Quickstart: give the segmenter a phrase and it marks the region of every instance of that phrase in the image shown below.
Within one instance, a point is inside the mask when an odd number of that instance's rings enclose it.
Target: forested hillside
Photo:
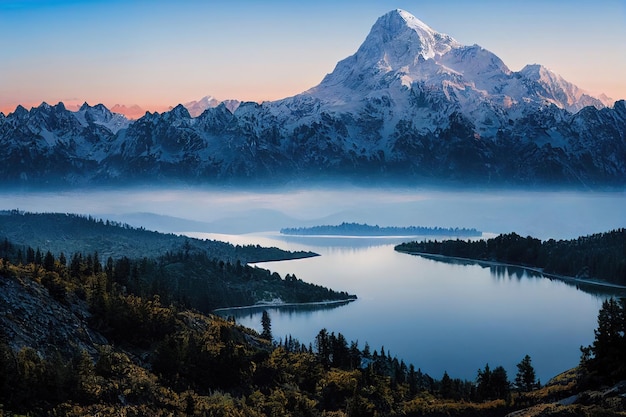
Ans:
[[[77,280],[109,291],[115,286],[125,294],[134,294],[138,296],[159,296],[162,302],[195,309],[207,313],[217,308],[251,305],[263,301],[279,300],[292,303],[353,299],[357,297],[344,292],[338,292],[316,285],[303,282],[293,275],[288,275],[284,279],[278,274],[264,269],[243,264],[238,260],[233,263],[216,258],[211,258],[208,251],[195,250],[187,243],[176,252],[170,252],[154,258],[145,257],[137,259],[125,257],[101,259],[98,252],[88,253],[76,252],[69,257],[62,252],[57,256],[48,251],[44,253],[38,249],[16,245],[6,239],[0,245],[0,258],[17,265],[31,265],[34,273],[43,275],[42,284],[61,300],[65,297],[70,282]]]
[[[32,213],[15,210],[0,211],[0,239],[6,238],[16,245],[29,246],[57,254],[63,252],[67,255],[76,252],[98,252],[100,258],[105,260],[110,256],[116,258],[124,256],[131,258],[155,257],[182,250],[186,252],[206,252],[210,258],[233,262],[238,260],[244,263],[290,259],[317,256],[310,252],[290,252],[275,248],[266,248],[255,245],[241,246],[213,240],[201,240],[173,234],[165,234],[134,227],[117,222],[73,214],[55,213]]]
[[[546,273],[586,279],[602,280],[621,285],[626,285],[626,229],[618,229],[604,233],[600,233],[569,240],[549,240],[543,241],[529,236],[525,238],[514,233],[500,235],[492,239],[473,241],[457,240],[410,242],[396,246],[397,251],[412,253],[421,253],[499,262],[542,269]]]

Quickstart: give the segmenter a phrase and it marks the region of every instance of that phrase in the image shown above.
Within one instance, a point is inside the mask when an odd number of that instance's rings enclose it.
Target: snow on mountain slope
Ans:
[[[456,111],[475,121],[477,129],[482,135],[491,135],[507,124],[509,119],[516,118],[550,104],[573,112],[591,103],[599,107],[603,106],[600,101],[579,93],[575,86],[558,77],[558,88],[536,77],[529,71],[513,72],[494,54],[477,45],[465,46],[449,36],[437,32],[407,12],[397,9],[379,18],[355,54],[339,62],[333,72],[327,75],[319,85],[298,96],[267,105],[279,107],[273,114],[283,113],[286,108],[301,114],[300,103],[307,103],[307,96],[320,103],[305,105],[333,113],[359,113],[371,98],[387,100],[397,120],[411,119],[423,129],[433,131],[439,126],[443,109],[445,118]],[[424,112],[422,106],[411,105],[411,97],[427,95],[428,105],[438,113]],[[566,86],[572,94],[561,93]],[[312,116],[310,112],[304,118]]]
[[[613,102],[609,97],[602,95],[595,97],[586,91],[567,81],[557,74],[542,65],[533,64],[531,65],[526,65],[520,72],[523,76],[540,84],[545,90],[545,92],[537,92],[541,95],[545,95],[546,100],[566,109],[572,112],[576,112],[587,106],[593,106],[599,109],[605,107],[612,106]]]
[[[92,107],[85,102],[75,114],[75,116],[83,126],[86,126],[90,123],[92,123],[106,127],[114,133],[116,133],[121,129],[128,127],[131,122],[122,114],[114,113],[109,110],[102,104],[98,104]]]
[[[430,59],[435,59],[462,45],[449,36],[438,33],[416,18],[403,10],[398,9],[379,18],[364,41],[355,54],[339,62],[333,72],[322,81],[322,86],[342,85],[356,87],[360,85],[362,81],[370,81],[359,77],[366,74],[374,76],[394,71],[399,71],[410,73],[423,62]]]
[[[196,101],[191,101],[183,104],[187,109],[192,117],[197,117],[201,115],[206,109],[211,108],[216,108],[219,104],[224,103],[227,109],[232,112],[236,110],[240,103],[240,101],[236,100],[219,100],[212,96],[206,96]]]

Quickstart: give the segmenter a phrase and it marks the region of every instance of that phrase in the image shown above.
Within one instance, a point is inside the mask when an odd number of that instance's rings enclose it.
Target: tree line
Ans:
[[[523,237],[515,233],[503,234],[491,239],[474,241],[456,240],[413,242],[404,243],[396,246],[397,251],[412,253],[422,253],[506,263],[543,269],[545,273],[584,278],[604,280],[615,284],[626,285],[626,229],[621,228],[604,233],[600,233],[569,240],[558,240],[551,239],[544,241],[531,237]]]
[[[352,235],[375,236],[401,236],[424,235],[453,236],[481,236],[481,232],[473,228],[449,228],[435,227],[413,226],[406,227],[390,226],[383,226],[344,222],[339,225],[324,225],[309,227],[287,228],[282,228],[279,233],[290,235]]]

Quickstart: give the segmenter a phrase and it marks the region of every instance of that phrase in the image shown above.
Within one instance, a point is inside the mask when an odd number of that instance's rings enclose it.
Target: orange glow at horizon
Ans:
[[[125,107],[127,111],[119,112],[126,115],[130,119],[136,119],[144,115],[146,111],[162,113],[170,110],[179,104],[183,104],[194,101],[197,101],[209,95],[214,97],[219,100],[238,100],[243,102],[248,101],[260,103],[267,101],[277,100],[297,94],[299,94],[312,86],[308,86],[300,91],[282,94],[274,94],[272,98],[265,94],[258,94],[259,99],[251,98],[252,94],[248,93],[246,98],[241,98],[231,94],[227,97],[215,96],[209,92],[205,94],[200,93],[195,97],[190,98],[186,100],[174,100],[168,104],[163,102],[157,103],[151,102],[139,104],[132,102],[127,103],[120,100],[115,102],[104,100],[79,100],[75,99],[65,100],[42,100],[37,102],[33,101],[16,102],[7,104],[0,104],[0,112],[7,116],[15,110],[20,105],[28,110],[38,107],[45,102],[50,105],[54,106],[62,102],[67,109],[72,111],[76,111],[85,103],[91,106],[102,104],[110,110],[117,106],[121,106]],[[140,116],[129,117],[128,114],[136,114],[141,111]]]
[[[375,20],[390,10],[389,4],[380,0],[303,2],[272,0],[265,2],[171,2],[158,0],[147,7],[145,2],[101,1],[83,2],[61,0],[57,1],[0,2],[0,38],[5,40],[0,68],[0,110],[6,117],[20,105],[27,109],[40,106],[43,101],[53,106],[62,101],[68,109],[78,108],[85,102],[92,106],[102,103],[110,110],[117,104],[130,108],[136,105],[145,111],[162,113],[177,105],[212,96],[219,100],[274,101],[299,94],[319,84],[325,75],[332,72],[338,62],[354,54],[365,39]],[[494,53],[513,71],[520,71],[525,64],[540,63],[580,88],[595,95],[603,93],[614,100],[626,99],[626,54],[620,53],[626,33],[625,6],[613,0],[597,0],[591,3],[571,0],[508,2],[489,0],[478,2],[441,1],[416,3],[410,0],[397,0],[393,7],[405,9],[436,30],[450,35],[464,45],[476,44]],[[113,31],[110,21],[118,22]]]
[[[37,103],[33,102],[29,102],[10,104],[0,106],[0,112],[7,116],[15,111],[18,106],[20,105],[30,111],[33,108],[37,108],[45,102],[53,107],[62,102],[66,108],[71,111],[78,111],[81,106],[86,102],[89,106],[94,106],[98,104],[104,104],[106,108],[112,111],[116,107],[122,106],[126,109],[116,112],[123,114],[128,118],[132,120],[140,118],[147,112],[155,113],[154,112],[162,113],[168,111],[180,103],[178,103],[171,105],[160,105],[156,104],[150,105],[120,104],[122,103],[110,104],[97,102],[81,101],[62,101],[49,102],[44,100]],[[202,97],[198,97],[198,100]]]

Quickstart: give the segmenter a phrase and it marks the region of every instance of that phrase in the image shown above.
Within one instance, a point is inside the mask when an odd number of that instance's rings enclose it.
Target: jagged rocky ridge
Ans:
[[[477,45],[465,46],[445,34],[438,33],[405,11],[395,10],[379,18],[357,53],[339,62],[318,86],[293,97],[265,103],[241,103],[233,112],[223,103],[193,118],[182,104],[163,114],[150,113],[131,123],[101,106],[83,106],[77,114],[66,110],[62,104],[26,109],[20,107],[13,113],[0,117],[0,181],[7,183],[58,184],[149,182],[167,180],[188,182],[273,181],[342,177],[357,180],[399,180],[414,183],[433,181],[503,185],[555,184],[576,186],[623,185],[626,179],[626,106],[623,99],[612,104],[604,97],[594,97],[543,67],[531,64],[518,72],[511,71],[497,56]]]

